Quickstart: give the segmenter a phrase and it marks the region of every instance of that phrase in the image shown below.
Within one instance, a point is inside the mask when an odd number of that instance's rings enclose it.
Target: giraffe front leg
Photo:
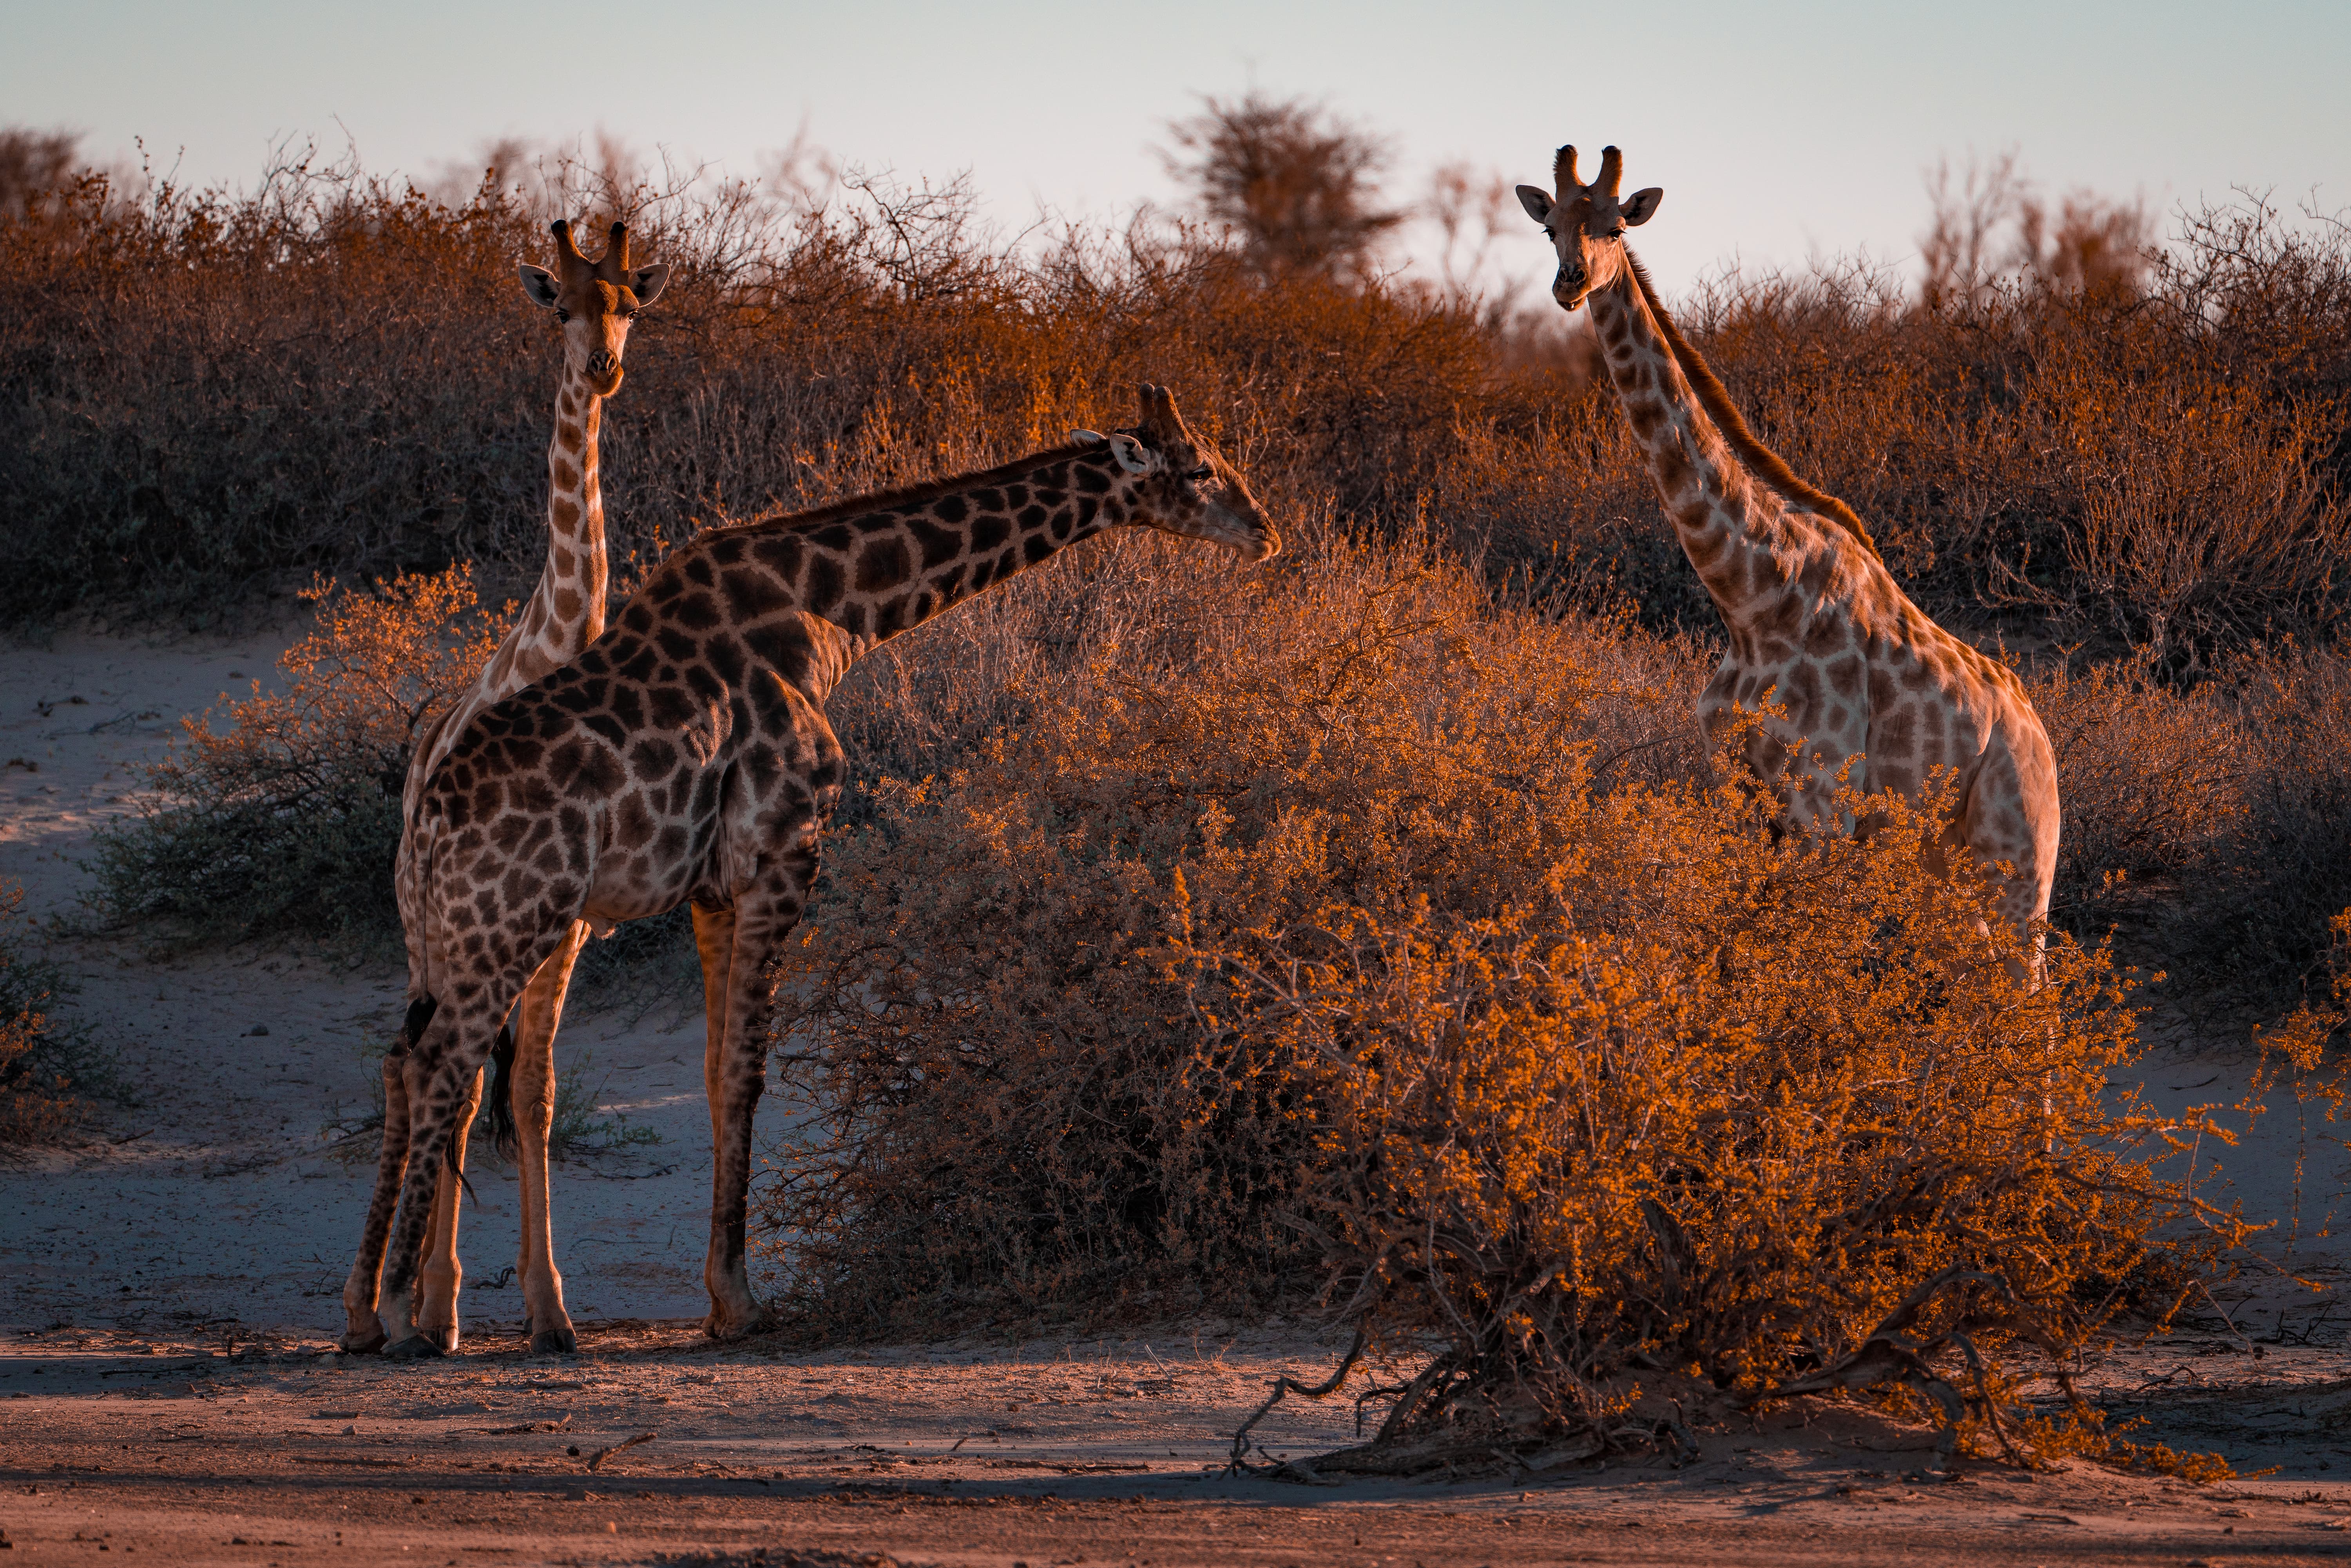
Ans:
[[[715,1129],[712,1216],[705,1279],[712,1303],[705,1330],[713,1338],[734,1340],[766,1327],[769,1316],[751,1290],[747,1265],[747,1193],[755,1109],[765,1085],[768,1020],[773,998],[768,967],[799,917],[812,863],[776,880],[784,885],[746,893],[731,915],[705,922],[704,911],[695,909],[697,942],[705,953],[706,1000],[714,995],[710,982],[714,940],[722,927],[732,927],[726,955],[725,1017],[711,1023],[716,1043],[706,1061]]]
[[[721,1072],[726,1036],[726,1018],[732,994],[732,970],[737,925],[734,907],[713,908],[695,904],[689,907],[705,984],[705,1092],[714,1151],[723,1136],[721,1118]]]
[[[369,1354],[383,1347],[389,1336],[378,1311],[379,1289],[388,1239],[406,1166],[410,1124],[404,1050],[396,1050],[387,1055],[382,1065],[384,1118],[378,1169],[363,1228],[360,1248],[342,1291],[348,1325],[340,1343],[346,1352]]]
[[[522,1193],[522,1219],[517,1271],[526,1308],[526,1328],[533,1352],[544,1354],[571,1353],[578,1348],[577,1333],[565,1305],[561,1278],[552,1256],[549,1147],[557,1095],[553,1047],[571,971],[590,931],[585,922],[574,922],[562,944],[532,977],[516,1011],[517,1046],[510,1103],[519,1146],[516,1152]]]
[[[438,1169],[426,1259],[422,1272],[422,1300],[418,1318],[419,1332],[444,1354],[455,1352],[461,1336],[458,1304],[464,1273],[457,1248],[465,1160],[469,1133],[479,1108],[484,1077],[477,1071],[467,1092],[449,1146],[450,1154]]]

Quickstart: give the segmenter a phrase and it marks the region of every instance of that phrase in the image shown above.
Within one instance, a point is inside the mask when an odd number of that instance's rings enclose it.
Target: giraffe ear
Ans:
[[[1552,195],[1538,187],[1527,184],[1520,184],[1516,187],[1516,193],[1524,210],[1537,224],[1548,224],[1553,206]]]
[[[560,291],[554,276],[543,268],[528,264],[520,264],[517,270],[524,291],[532,302],[543,308],[556,307]]]
[[[1074,428],[1068,433],[1069,443],[1075,444],[1102,444],[1105,439],[1101,434],[1089,429]]]
[[[1155,455],[1134,437],[1121,434],[1113,434],[1107,438],[1114,458],[1125,472],[1138,475],[1150,472],[1155,465]]]
[[[652,304],[663,292],[669,278],[670,268],[665,265],[655,265],[632,271],[629,276],[629,286],[641,308]]]
[[[1620,214],[1627,226],[1644,225],[1654,215],[1662,201],[1663,188],[1650,187],[1637,191],[1620,204]]]

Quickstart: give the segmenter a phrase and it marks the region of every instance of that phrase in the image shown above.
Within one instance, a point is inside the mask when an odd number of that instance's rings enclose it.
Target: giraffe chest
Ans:
[[[1796,651],[1771,658],[1735,649],[1726,656],[1699,698],[1698,715],[1709,738],[1718,741],[1745,716],[1753,716],[1762,733],[1782,742],[1804,739],[1817,746],[1841,745],[1849,752],[1865,750],[1871,720],[1871,692],[1866,661],[1857,648],[1837,645],[1816,652]]]

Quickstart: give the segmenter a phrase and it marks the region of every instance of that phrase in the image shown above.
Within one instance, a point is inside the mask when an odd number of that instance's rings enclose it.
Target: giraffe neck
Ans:
[[[567,364],[557,398],[555,427],[549,450],[549,543],[541,577],[514,625],[485,669],[477,688],[486,706],[569,663],[603,631],[609,570],[599,471],[599,442],[602,400]]]
[[[1737,628],[1765,610],[1786,588],[1799,562],[1792,559],[1785,501],[1749,471],[1698,394],[1667,335],[1667,328],[1635,275],[1629,256],[1622,277],[1589,296],[1594,325],[1611,379],[1686,554],[1726,620]]]
[[[962,480],[901,495],[879,497],[709,535],[663,568],[640,598],[622,615],[624,632],[651,633],[658,622],[657,604],[686,605],[697,588],[719,588],[723,601],[754,613],[791,606],[820,619],[843,635],[836,679],[851,660],[1108,528],[1138,520],[1144,477],[1126,473],[1105,448],[1091,444],[1061,449]],[[768,580],[760,584],[740,575],[747,568]]]

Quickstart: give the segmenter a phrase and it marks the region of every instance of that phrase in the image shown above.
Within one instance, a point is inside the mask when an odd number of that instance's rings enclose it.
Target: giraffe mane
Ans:
[[[756,528],[768,530],[808,527],[888,509],[927,503],[962,491],[1020,478],[1054,463],[1089,455],[1100,455],[1108,449],[1092,442],[1070,443],[988,468],[886,490],[868,493],[797,513],[768,512],[738,524],[705,530],[708,535]]]
[[[1883,560],[1870,535],[1850,505],[1800,478],[1783,459],[1754,435],[1720,382],[1698,350],[1686,339],[1660,299],[1645,267],[1628,247],[1625,254],[1641,293],[1665,339],[1700,402],[1735,454],[1766,484],[1784,497],[1832,519],[1875,558]]]

